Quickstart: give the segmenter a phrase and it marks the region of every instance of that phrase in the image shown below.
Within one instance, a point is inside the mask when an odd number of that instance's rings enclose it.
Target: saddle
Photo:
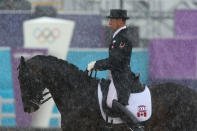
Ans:
[[[109,89],[109,87],[111,80],[107,80],[103,79],[101,81],[101,89],[103,96],[102,102],[102,106],[104,111],[108,116],[115,117],[119,117],[121,116],[121,112],[120,114],[117,110],[113,110],[113,109],[108,107],[106,101],[107,101],[107,97]],[[146,86],[142,84],[139,79],[140,75],[141,74],[136,74],[133,79],[135,79],[134,84],[133,82],[133,86],[134,86],[138,89],[140,90],[135,90],[135,92],[140,92],[144,91],[145,87]],[[142,87],[144,88],[141,88]]]
[[[100,83],[98,85],[98,95],[99,105],[102,116],[106,123],[107,127],[109,126],[110,127],[115,124],[118,124],[125,123],[130,127],[137,126],[139,129],[140,122],[148,120],[151,117],[152,111],[151,96],[150,91],[148,87],[140,83],[137,79],[139,79],[139,76],[137,76],[134,86],[143,86],[143,88],[139,88],[140,90],[136,92],[132,93],[130,91],[130,94],[128,102],[129,105],[124,106],[121,104],[116,100],[113,99],[117,99],[116,94],[114,97],[114,91],[111,92],[113,92],[112,95],[108,95],[108,91],[115,88],[113,84],[112,85],[113,81],[109,80],[101,79]],[[109,103],[107,103],[108,98],[106,97],[111,96],[113,101],[112,104],[112,108],[109,108],[108,105],[110,106]]]
[[[135,75],[133,84],[131,85],[136,87],[132,87],[130,88],[135,88],[135,90],[131,90],[130,92],[130,96],[128,101],[129,105],[125,106],[131,111],[135,111],[134,114],[139,113],[135,116],[140,117],[139,114],[140,113],[143,111],[140,111],[141,107],[146,106],[151,107],[151,99],[150,92],[147,86],[146,88],[145,85],[140,82],[139,78],[139,74],[138,74],[136,75]],[[102,105],[103,111],[106,115],[107,116],[115,118],[119,118],[123,115],[121,113],[113,108],[109,108],[107,104],[107,98],[109,100],[107,97],[110,95],[108,93],[112,85],[114,86],[113,84],[109,84],[114,81],[103,79],[101,79],[100,84],[102,95]],[[149,100],[145,100],[140,98],[141,96]],[[114,98],[115,97],[111,98],[113,100]],[[132,92],[133,91],[135,92]],[[112,95],[113,97],[113,94]]]

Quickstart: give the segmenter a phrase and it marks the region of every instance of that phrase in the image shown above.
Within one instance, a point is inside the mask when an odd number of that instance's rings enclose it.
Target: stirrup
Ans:
[[[109,124],[108,121],[108,115],[106,115],[106,119],[104,127],[104,129],[102,130],[107,131],[112,131],[113,127],[113,122],[112,120]]]

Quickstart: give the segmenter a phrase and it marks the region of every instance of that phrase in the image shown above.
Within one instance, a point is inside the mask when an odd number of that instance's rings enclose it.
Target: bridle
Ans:
[[[40,100],[37,99],[39,98],[34,98],[29,101],[30,102],[38,106],[42,105],[43,104],[52,98],[50,95],[48,98],[44,99],[44,96],[48,95],[50,92],[47,92],[43,94],[42,95],[41,97],[43,98]]]
[[[52,98],[51,96],[49,97],[44,100],[39,103],[42,104],[43,104]],[[45,96],[47,95],[51,92],[45,92],[47,93],[42,94],[43,99],[44,97]]]

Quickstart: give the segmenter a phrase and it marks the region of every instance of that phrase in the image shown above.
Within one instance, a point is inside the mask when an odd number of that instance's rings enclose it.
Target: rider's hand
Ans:
[[[91,71],[93,69],[96,62],[97,61],[93,61],[89,63],[87,69],[89,71]]]

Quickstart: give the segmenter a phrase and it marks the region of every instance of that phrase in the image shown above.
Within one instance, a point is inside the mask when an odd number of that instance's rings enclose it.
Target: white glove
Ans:
[[[89,63],[87,69],[89,72],[93,69],[96,62],[97,61],[93,61]]]

